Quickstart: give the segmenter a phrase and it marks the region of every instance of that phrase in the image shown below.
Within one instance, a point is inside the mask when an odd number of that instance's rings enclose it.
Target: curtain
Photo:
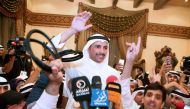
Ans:
[[[86,11],[90,11],[92,13],[92,17],[90,19],[88,23],[94,24],[93,25],[93,27],[88,30],[85,31],[78,34],[77,34],[75,42],[76,42],[76,49],[81,51],[86,42],[86,39],[91,35],[95,33],[99,33],[104,35],[110,38],[111,39],[110,44],[110,50],[109,65],[111,65],[111,66],[117,62],[120,58],[125,59],[126,51],[127,50],[126,45],[126,41],[129,42],[136,42],[139,34],[142,38],[142,44],[141,48],[140,53],[136,61],[138,63],[141,57],[143,50],[146,46],[147,30],[148,13],[148,9],[141,10],[137,11],[129,11],[121,9],[117,7],[115,8],[111,7],[103,8],[97,8],[81,3],[79,3],[79,7],[78,12]]]
[[[15,18],[8,17],[1,14],[0,15],[0,38],[1,36],[0,40],[0,44],[4,46],[4,48],[6,48],[8,40],[16,36],[16,24],[15,26],[16,22],[15,24]]]
[[[26,4],[26,0],[1,0],[0,3],[0,44],[1,44],[5,47],[7,46],[7,42],[9,38],[10,39],[19,36],[19,37],[23,37],[24,36],[25,26],[25,16]]]

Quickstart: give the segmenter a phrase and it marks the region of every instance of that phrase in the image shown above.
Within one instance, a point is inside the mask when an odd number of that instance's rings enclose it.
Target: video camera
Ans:
[[[10,49],[15,49],[15,56],[21,56],[26,54],[26,51],[23,45],[24,38],[17,37],[13,39],[10,39],[7,44],[7,48]]]

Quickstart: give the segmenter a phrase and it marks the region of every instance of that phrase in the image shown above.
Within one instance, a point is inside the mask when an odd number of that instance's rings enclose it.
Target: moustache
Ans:
[[[101,53],[95,55],[101,55],[105,57],[105,54]]]

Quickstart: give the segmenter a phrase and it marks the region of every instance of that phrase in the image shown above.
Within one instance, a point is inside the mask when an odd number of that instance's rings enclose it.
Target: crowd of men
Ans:
[[[136,75],[134,79],[131,76],[134,61],[140,51],[141,39],[139,35],[137,43],[126,43],[126,47],[127,49],[125,62],[124,66],[119,64],[112,67],[108,65],[109,53],[109,38],[101,34],[93,34],[88,39],[82,51],[83,53],[83,58],[72,62],[63,62],[59,59],[54,59],[50,55],[47,63],[51,68],[53,72],[47,72],[38,68],[33,68],[32,64],[32,60],[26,52],[22,54],[17,55],[17,50],[13,47],[9,47],[5,56],[5,48],[0,44],[0,59],[1,63],[0,70],[0,109],[53,109],[57,108],[74,109],[127,109],[190,109],[190,88],[188,79],[183,79],[188,76],[180,71],[176,71],[172,69],[172,65],[168,64],[166,59],[158,73],[152,72],[148,75],[143,68],[139,67],[136,68]],[[56,36],[52,40],[56,48],[63,48],[66,41],[75,34],[88,29],[94,25],[86,24],[92,14],[89,12],[85,11],[76,15],[73,20],[70,28]],[[63,107],[61,102],[64,102],[67,106]]]

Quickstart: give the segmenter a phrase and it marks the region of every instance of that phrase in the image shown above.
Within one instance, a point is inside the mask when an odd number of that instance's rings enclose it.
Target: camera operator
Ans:
[[[4,61],[4,55],[5,51],[3,46],[1,44],[0,47],[0,76],[6,78],[6,73],[9,73],[12,68],[13,64],[14,58],[10,59],[10,61],[9,62],[5,64]]]
[[[12,62],[12,64],[11,68],[9,72],[6,72],[6,79],[9,81],[15,78],[21,74],[19,73],[23,73],[23,72],[27,74],[27,76],[30,76],[30,72],[32,71],[32,61],[30,56],[26,54],[25,50],[22,48],[24,48],[23,45],[22,45],[20,40],[9,40],[7,44],[8,46],[8,53],[6,54],[4,59],[5,65],[11,62]]]

